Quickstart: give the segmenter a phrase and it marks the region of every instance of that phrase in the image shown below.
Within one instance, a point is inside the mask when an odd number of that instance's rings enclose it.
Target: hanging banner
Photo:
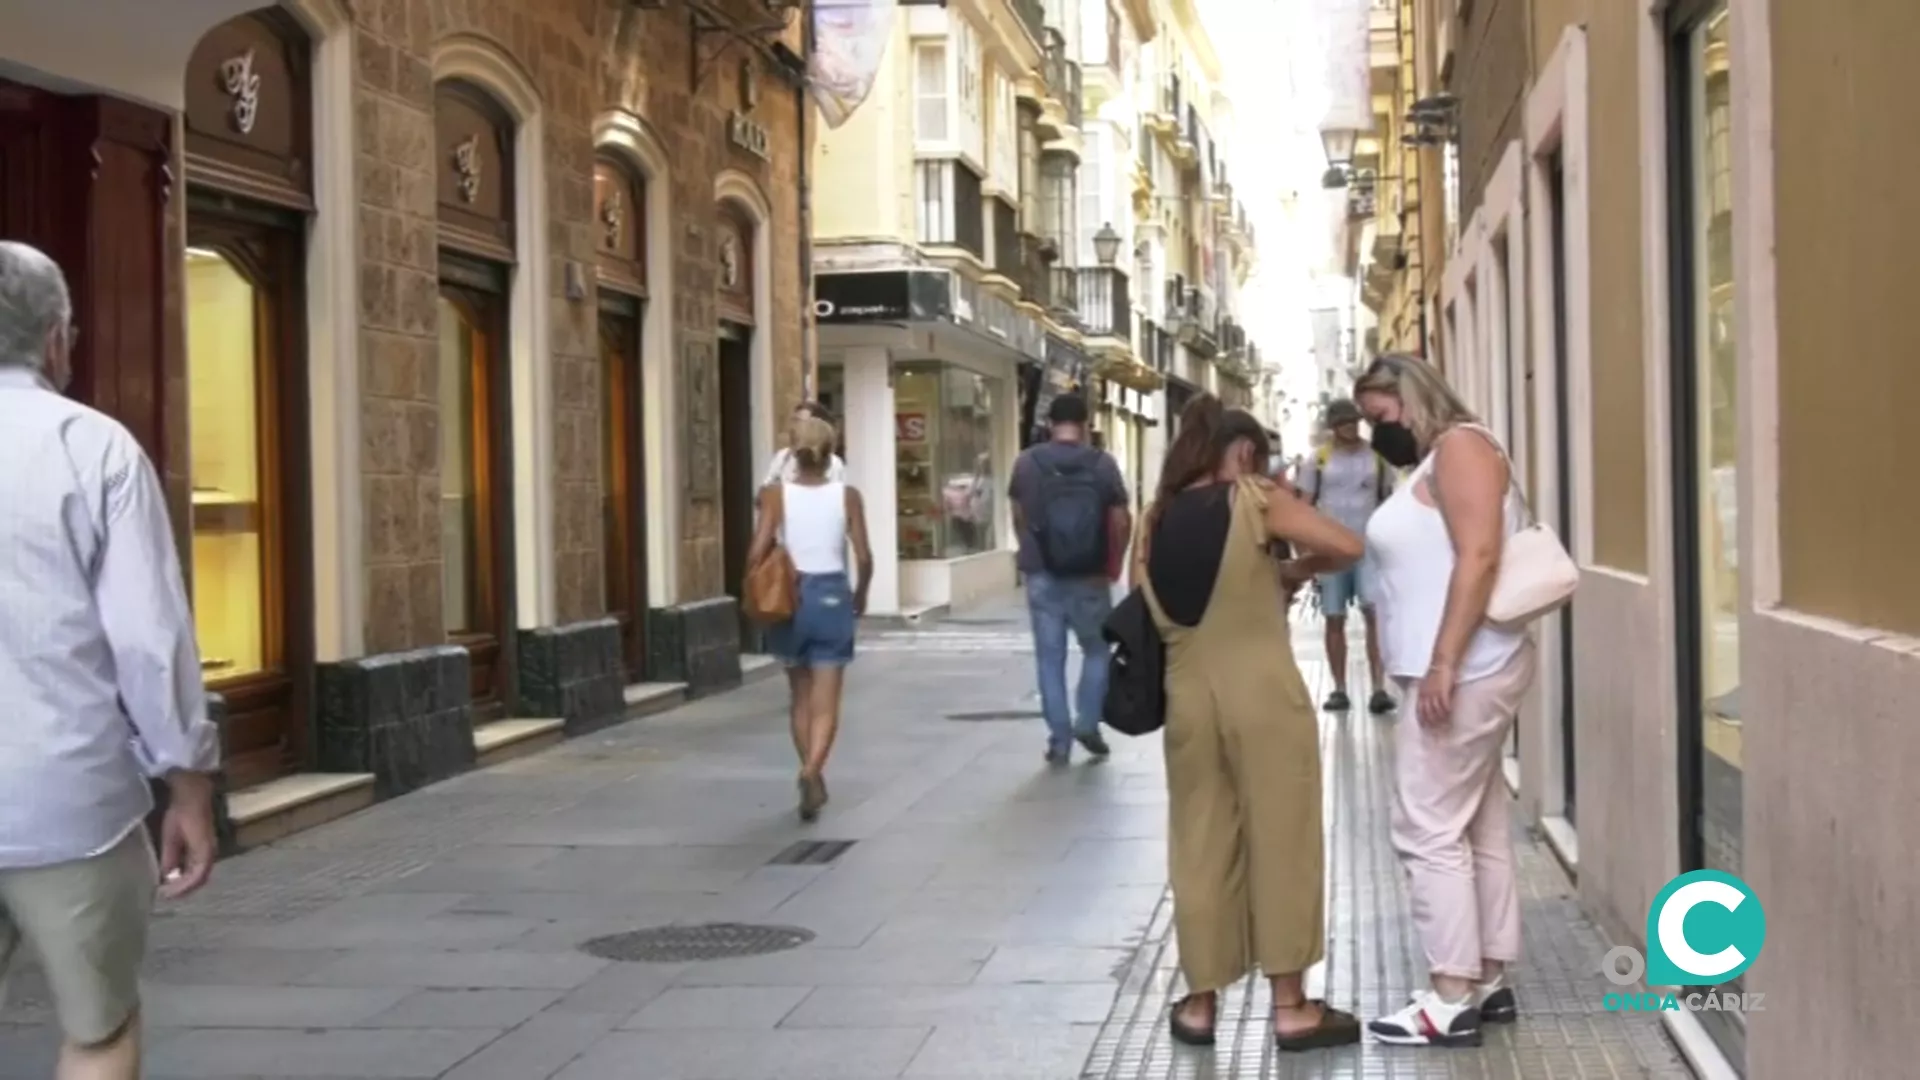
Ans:
[[[808,61],[810,86],[827,128],[841,127],[869,95],[893,32],[893,21],[897,5],[893,0],[816,0],[812,7],[814,49]]]
[[[1323,54],[1326,64],[1327,113],[1321,125],[1323,130],[1343,130],[1365,133],[1373,127],[1370,58],[1370,0],[1318,0],[1317,13],[1324,35]]]

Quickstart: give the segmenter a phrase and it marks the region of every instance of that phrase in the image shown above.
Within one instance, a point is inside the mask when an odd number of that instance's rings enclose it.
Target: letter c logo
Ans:
[[[1733,979],[1750,966],[1759,955],[1767,934],[1764,909],[1752,889],[1738,878],[1720,871],[1702,870],[1682,875],[1669,882],[1656,897],[1649,913],[1646,932],[1648,945],[1647,982],[1649,986],[1714,986]]]

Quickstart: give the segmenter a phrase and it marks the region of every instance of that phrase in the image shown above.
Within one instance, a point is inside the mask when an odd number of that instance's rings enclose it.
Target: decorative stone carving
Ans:
[[[477,200],[481,189],[482,173],[479,152],[479,136],[476,132],[455,146],[453,163],[459,175],[458,187],[463,199],[470,204]]]
[[[255,50],[249,49],[243,53],[223,61],[219,69],[223,89],[232,100],[231,117],[236,130],[243,135],[252,133],[258,114],[262,79],[254,70]]]
[[[737,289],[740,284],[741,259],[738,237],[729,232],[722,238],[719,248],[718,257],[722,288],[730,290]]]
[[[622,238],[626,219],[625,199],[617,189],[609,192],[603,200],[599,216],[603,229],[603,245],[610,249],[617,248]]]

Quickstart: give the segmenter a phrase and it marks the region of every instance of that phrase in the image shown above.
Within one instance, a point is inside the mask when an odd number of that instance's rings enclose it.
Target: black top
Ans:
[[[1146,572],[1165,616],[1183,627],[1197,627],[1205,612],[1221,568],[1232,519],[1232,483],[1213,483],[1179,492],[1162,504],[1152,534]]]

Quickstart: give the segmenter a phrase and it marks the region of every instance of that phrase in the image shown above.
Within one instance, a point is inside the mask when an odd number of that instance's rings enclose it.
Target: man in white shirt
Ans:
[[[0,689],[0,894],[0,977],[28,941],[45,967],[64,1038],[58,1080],[136,1080],[140,1073],[138,977],[154,895],[179,898],[206,884],[216,853],[212,805],[220,739],[206,712],[199,657],[168,512],[155,470],[131,434],[111,418],[64,397],[75,338],[69,293],[58,265],[30,246],[0,241],[0,507]],[[168,785],[158,866],[143,823],[152,806],[149,776]]]
[[[797,467],[792,458],[790,448],[782,448],[774,453],[761,484],[762,488],[784,481],[791,482],[797,478]],[[791,416],[791,420],[797,421],[804,417],[811,417],[833,425],[833,420],[825,407],[814,401],[805,401],[796,407]],[[845,481],[845,466],[840,454],[834,454],[830,461],[826,478],[829,483],[840,483]]]

